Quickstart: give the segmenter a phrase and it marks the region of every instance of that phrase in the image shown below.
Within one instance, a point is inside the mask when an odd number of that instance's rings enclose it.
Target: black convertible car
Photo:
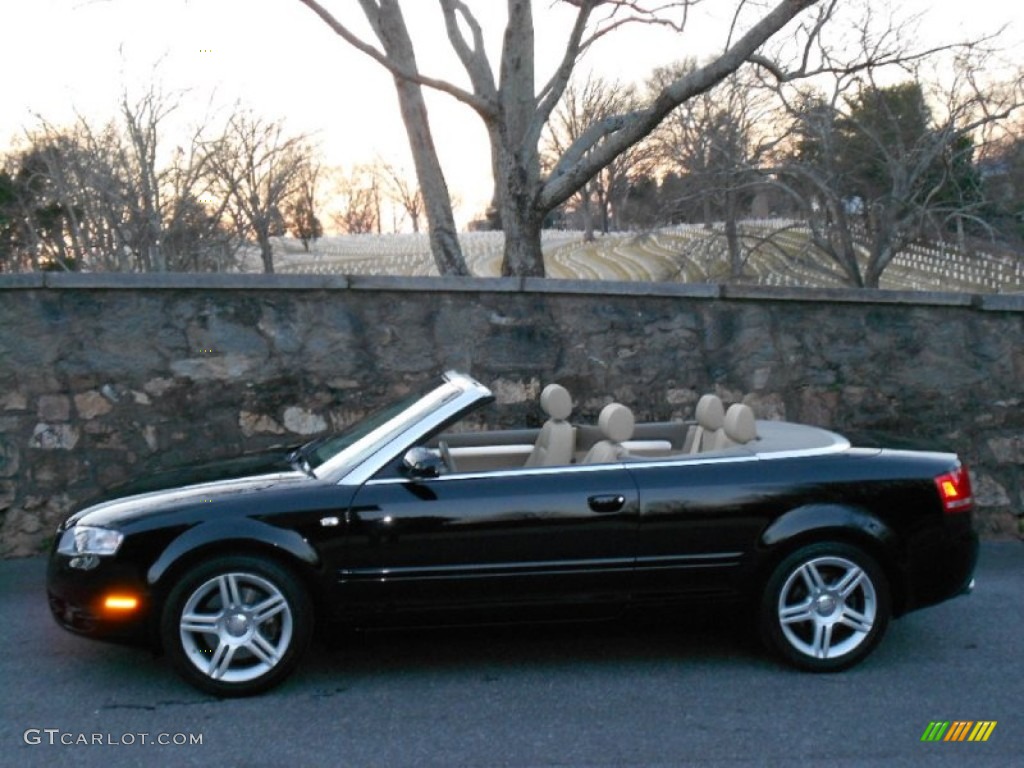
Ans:
[[[491,391],[468,376],[450,371],[435,387],[394,404],[342,434],[303,446],[146,479],[117,498],[80,510],[59,527],[48,570],[49,604],[58,623],[74,632],[100,638],[143,642],[164,650],[187,681],[217,695],[249,695],[278,683],[295,667],[317,626],[378,626],[615,617],[631,607],[680,607],[698,601],[734,601],[754,619],[767,644],[788,661],[812,672],[844,669],[864,658],[879,642],[890,618],[970,590],[977,554],[968,471],[953,454],[857,448],[833,432],[789,423],[758,421],[744,404],[725,409],[714,395],[699,401],[695,421],[635,424],[629,409],[614,402],[602,411],[597,425],[573,424],[570,394],[556,384],[545,388],[540,401],[549,418],[541,429],[492,431],[467,428],[469,413],[493,401]]]

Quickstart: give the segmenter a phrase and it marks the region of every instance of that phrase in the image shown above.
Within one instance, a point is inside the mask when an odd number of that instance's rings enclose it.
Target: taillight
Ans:
[[[972,491],[968,469],[961,464],[957,469],[936,477],[935,481],[944,512],[948,514],[952,514],[970,510],[973,504]]]

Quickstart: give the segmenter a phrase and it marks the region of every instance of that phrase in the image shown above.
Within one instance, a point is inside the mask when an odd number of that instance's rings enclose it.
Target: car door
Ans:
[[[628,597],[635,550],[639,503],[635,482],[620,464],[455,474],[426,479],[409,479],[384,470],[359,489],[350,508],[344,562],[338,574],[342,604],[355,614],[390,615],[400,620],[418,612],[430,612],[433,618],[457,620],[467,612],[492,611],[557,615],[570,605],[599,615],[615,611]]]
[[[763,463],[750,453],[726,457],[631,464],[642,499],[637,547],[637,562],[634,585],[634,598],[638,601],[673,602],[705,597],[711,598],[733,596],[752,550],[779,500],[779,491],[765,474]]]

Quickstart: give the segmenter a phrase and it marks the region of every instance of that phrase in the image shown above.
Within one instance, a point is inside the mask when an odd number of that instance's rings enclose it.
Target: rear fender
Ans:
[[[834,504],[812,504],[790,510],[772,522],[761,535],[760,544],[767,549],[775,549],[789,541],[804,538],[817,532],[837,529],[852,534],[854,538],[866,537],[888,551],[896,539],[896,534],[880,519],[863,508]]]
[[[837,504],[812,504],[791,510],[778,518],[763,532],[760,540],[762,557],[758,559],[759,580],[766,579],[771,569],[789,552],[799,546],[817,541],[835,540],[858,546],[877,561],[888,577],[895,616],[903,613],[906,600],[906,575],[899,566],[899,537],[886,523],[864,508]]]

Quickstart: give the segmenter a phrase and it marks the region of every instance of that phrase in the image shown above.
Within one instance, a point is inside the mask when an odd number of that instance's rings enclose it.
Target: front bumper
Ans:
[[[100,558],[96,567],[86,570],[71,567],[72,557],[53,552],[50,557],[47,574],[47,588],[49,607],[54,618],[59,625],[71,632],[95,638],[121,642],[148,644],[152,638],[153,599],[148,586],[135,567],[112,558]],[[134,608],[108,607],[107,602],[110,597],[134,598],[137,602]]]

